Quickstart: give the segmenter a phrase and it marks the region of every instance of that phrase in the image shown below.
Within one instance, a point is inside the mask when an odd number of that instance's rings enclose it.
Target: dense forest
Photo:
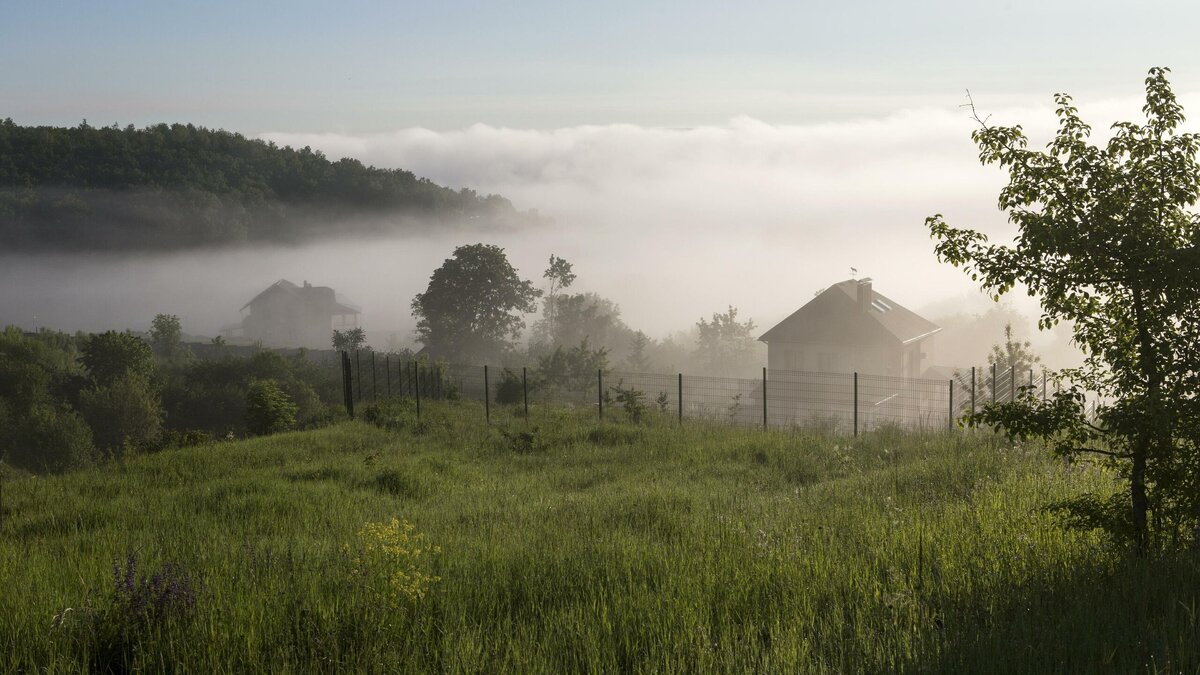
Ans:
[[[507,199],[497,195],[482,196],[469,189],[452,190],[403,170],[368,167],[355,159],[328,160],[320,151],[282,147],[226,131],[181,124],[161,124],[144,128],[94,127],[84,122],[75,128],[21,126],[7,119],[0,121],[0,246],[8,250],[101,250],[170,249],[250,243],[289,243],[330,235],[355,235],[447,227],[469,222],[474,227],[517,227],[541,221],[536,212],[518,212]]]

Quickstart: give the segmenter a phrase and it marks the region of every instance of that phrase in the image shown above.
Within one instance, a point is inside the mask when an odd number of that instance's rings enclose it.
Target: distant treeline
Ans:
[[[520,212],[504,197],[446,188],[405,170],[368,167],[353,158],[331,162],[320,151],[279,146],[226,131],[180,124],[161,124],[144,128],[92,127],[85,122],[74,128],[21,126],[8,119],[0,121],[0,247],[23,250],[80,250],[175,249],[248,243],[290,243],[333,234],[352,235],[452,226],[469,222],[473,227],[516,227],[540,221],[536,212]]]

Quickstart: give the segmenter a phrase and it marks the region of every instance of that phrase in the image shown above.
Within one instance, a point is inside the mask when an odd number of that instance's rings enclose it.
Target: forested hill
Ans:
[[[278,146],[230,132],[180,124],[152,126],[140,129],[81,125],[73,128],[20,126],[9,119],[0,122],[0,250],[98,250],[177,249],[245,243],[290,243],[319,237],[414,231],[469,223],[473,228],[514,228],[541,221],[535,212],[518,212],[506,198],[447,188],[403,170],[374,169],[350,158],[332,162],[317,151]]]

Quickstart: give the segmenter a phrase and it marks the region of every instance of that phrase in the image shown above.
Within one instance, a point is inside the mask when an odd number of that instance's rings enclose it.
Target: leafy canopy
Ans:
[[[479,362],[498,357],[509,350],[525,325],[521,313],[536,312],[536,300],[542,294],[530,281],[521,279],[508,260],[502,248],[494,245],[475,244],[461,246],[433,273],[426,291],[415,296],[411,304],[413,316],[417,319],[416,336],[434,356]]]
[[[154,370],[153,354],[149,345],[139,337],[128,332],[107,331],[103,333],[93,334],[84,339],[80,347],[81,354],[80,361],[91,378],[98,386],[107,386],[127,375],[133,375],[149,379]]]
[[[713,373],[725,374],[744,371],[754,360],[755,338],[754,333],[756,326],[752,319],[742,322],[738,321],[738,309],[730,305],[726,313],[713,313],[711,322],[701,318],[696,324],[698,331],[696,356]]]
[[[1200,194],[1200,166],[1196,162],[1197,136],[1179,131],[1185,115],[1169,84],[1165,68],[1153,68],[1146,80],[1145,123],[1116,122],[1106,145],[1091,144],[1092,128],[1082,121],[1068,94],[1056,94],[1058,131],[1045,150],[1032,150],[1021,126],[989,126],[984,119],[973,135],[983,164],[997,164],[1009,172],[1009,184],[1000,191],[999,206],[1019,229],[1014,245],[995,245],[979,232],[951,227],[940,214],[926,219],[940,259],[962,268],[997,298],[1020,284],[1041,301],[1043,312],[1038,325],[1045,328],[1066,320],[1073,323],[1074,340],[1086,353],[1085,365],[1064,373],[1074,383],[1047,402],[1025,401],[986,407],[973,421],[994,424],[1014,436],[1044,438],[1065,456],[1091,455],[1106,458],[1127,482],[1128,494],[1116,502],[1093,495],[1062,507],[1080,524],[1103,527],[1116,536],[1129,536],[1137,549],[1195,538],[1200,521],[1200,279],[1199,218],[1190,210]],[[1095,419],[1086,416],[1084,390],[1102,398]]]

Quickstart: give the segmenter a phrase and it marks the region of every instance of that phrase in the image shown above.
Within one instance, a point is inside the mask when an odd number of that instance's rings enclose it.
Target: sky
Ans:
[[[524,277],[538,279],[551,252],[576,262],[577,290],[598,292],[618,303],[628,324],[661,337],[733,304],[765,330],[854,268],[893,299],[933,316],[987,311],[988,303],[961,272],[937,262],[923,220],[936,212],[1004,241],[1014,233],[994,204],[1005,175],[978,163],[964,102],[967,89],[994,123],[1022,123],[1039,145],[1054,131],[1052,92],[1070,91],[1101,138],[1112,120],[1137,119],[1146,69],[1166,64],[1188,110],[1200,106],[1200,56],[1192,36],[1200,5],[1162,2],[758,2],[754,3],[542,2],[509,3],[211,2],[28,3],[3,8],[0,38],[0,115],[22,124],[193,122],[388,167],[402,167],[443,184],[497,193],[553,217],[553,226],[520,232],[443,232],[394,240],[325,242],[294,248],[139,256],[0,256],[1,322],[89,330],[146,326],[158,310],[180,314],[189,333],[209,334],[239,318],[236,308],[278,277],[330,285],[364,308],[364,324],[375,343],[394,335],[411,344],[410,300],[455,245],[480,241],[503,245]],[[1017,295],[1013,306],[1034,317],[1037,303]]]
[[[882,115],[904,108],[957,104],[966,87],[999,106],[1062,90],[1094,97],[1117,95],[1154,65],[1169,65],[1182,74],[1200,71],[1200,50],[1194,49],[1194,26],[1200,17],[1200,4],[1185,2],[1002,0],[986,3],[934,0],[834,2],[683,2],[534,0],[525,2],[290,2],[211,0],[202,3],[41,1],[16,3],[6,0],[0,25],[0,113],[24,124],[142,124],[185,120],[255,135],[266,132],[378,132],[416,126],[447,131],[477,123],[522,128],[551,128],[616,123],[674,127],[719,124],[741,114],[783,125]]]

